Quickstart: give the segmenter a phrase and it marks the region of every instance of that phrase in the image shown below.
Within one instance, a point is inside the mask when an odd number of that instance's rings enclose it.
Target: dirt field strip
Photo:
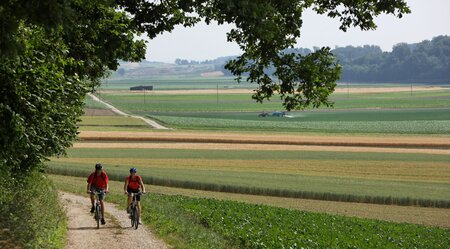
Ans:
[[[450,136],[444,136],[440,137],[386,136],[380,137],[344,136],[340,135],[334,136],[291,135],[253,134],[228,133],[188,132],[106,132],[82,131],[79,135],[79,141],[99,141],[142,142],[167,142],[186,143],[235,144],[233,145],[242,144],[275,145],[281,145],[292,146],[297,145],[332,146],[363,147],[397,148],[420,149],[429,149],[446,151],[450,150]]]
[[[66,249],[90,249],[94,248],[99,249],[126,248],[151,249],[164,249],[169,248],[161,241],[156,239],[156,237],[147,230],[144,226],[140,226],[137,230],[131,228],[130,222],[124,209],[119,211],[113,204],[106,203],[106,211],[105,216],[106,224],[97,229],[95,225],[95,221],[89,211],[91,205],[89,198],[64,192],[60,192],[60,198],[65,208],[68,219],[68,229]]]
[[[347,152],[363,152],[408,153],[435,154],[446,155],[450,155],[450,150],[430,149],[415,149],[368,147],[332,146],[291,145],[276,145],[254,144],[243,144],[221,143],[142,143],[110,142],[106,143],[86,142],[76,143],[72,146],[75,148],[99,148],[110,149],[114,148],[147,149],[185,149],[208,150],[230,150],[231,147],[234,150],[250,150],[273,151],[324,151]]]

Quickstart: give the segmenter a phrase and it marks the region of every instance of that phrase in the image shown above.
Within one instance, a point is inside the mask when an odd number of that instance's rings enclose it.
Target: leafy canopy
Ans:
[[[240,81],[244,75],[246,80],[257,84],[253,98],[260,102],[280,92],[287,110],[310,106],[329,105],[328,97],[333,91],[341,70],[329,48],[323,48],[308,55],[285,54],[280,52],[294,45],[301,34],[302,14],[305,9],[311,8],[319,14],[325,14],[332,18],[339,18],[342,30],[355,26],[364,30],[375,29],[374,17],[383,13],[392,14],[398,17],[410,12],[404,0],[209,0],[2,0],[0,6],[0,167],[7,172],[33,169],[48,156],[62,154],[75,138],[77,133],[76,121],[82,112],[83,100],[86,92],[96,87],[102,77],[106,76],[109,70],[116,70],[119,60],[138,61],[144,58],[146,48],[143,41],[134,38],[145,32],[150,39],[164,32],[173,30],[176,25],[193,26],[202,19],[209,23],[214,21],[220,24],[233,23],[236,27],[227,34],[228,41],[237,43],[243,51],[242,55],[228,62],[226,66]],[[269,67],[275,67],[274,78],[266,72]]]
[[[230,61],[226,64],[226,68],[236,75],[239,82],[245,74],[247,81],[258,83],[253,98],[260,102],[271,97],[276,93],[280,93],[287,110],[301,109],[311,105],[315,107],[332,104],[328,101],[328,96],[333,92],[340,75],[341,69],[328,48],[323,48],[310,55],[304,56],[280,53],[285,49],[292,47],[300,36],[300,31],[302,24],[302,14],[305,9],[311,8],[319,14],[326,14],[332,18],[339,18],[341,24],[340,29],[345,31],[350,27],[358,27],[364,30],[375,29],[374,17],[383,13],[395,15],[400,18],[410,11],[404,0],[305,0],[301,1],[287,0],[171,0],[164,1],[125,0],[116,2],[134,17],[133,22],[141,32],[145,32],[152,38],[166,30],[172,30],[175,24],[191,26],[203,19],[208,23],[215,21],[220,24],[231,23],[237,26],[227,34],[228,41],[237,43],[243,52],[238,58]],[[276,71],[273,77],[266,72],[269,67],[275,67]]]

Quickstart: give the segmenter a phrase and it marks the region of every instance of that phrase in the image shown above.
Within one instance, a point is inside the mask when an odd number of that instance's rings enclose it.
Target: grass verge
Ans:
[[[66,219],[62,208],[58,201],[58,197],[56,189],[46,176],[41,173],[36,172],[22,178],[15,178],[7,174],[0,175],[0,218],[0,248],[60,249],[64,247],[64,239],[67,226]]]

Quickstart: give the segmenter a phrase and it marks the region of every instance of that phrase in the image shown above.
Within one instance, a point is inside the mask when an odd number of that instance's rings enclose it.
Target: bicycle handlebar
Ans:
[[[94,191],[90,190],[92,191],[88,191],[89,193],[94,194],[103,194],[107,191],[103,190],[98,190]]]
[[[126,195],[131,194],[131,196],[138,195],[143,195],[148,193],[146,192],[144,192],[140,191],[136,193],[132,192],[128,193],[129,192],[125,191],[125,194],[128,194]]]

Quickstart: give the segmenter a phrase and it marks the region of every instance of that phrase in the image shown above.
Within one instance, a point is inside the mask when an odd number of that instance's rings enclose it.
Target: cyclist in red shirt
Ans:
[[[137,170],[137,169],[133,167],[130,170],[130,175],[129,175],[125,178],[124,191],[128,196],[127,213],[131,212],[130,211],[129,206],[130,208],[131,200],[131,193],[138,193],[140,189],[144,194],[145,192],[145,187],[142,180],[141,176],[137,175],[136,176]],[[141,212],[140,196],[138,194],[137,198],[138,204],[138,208]],[[140,220],[139,223],[141,223]]]
[[[109,180],[107,175],[103,168],[102,164],[98,163],[95,166],[95,172],[92,172],[89,176],[87,180],[87,193],[90,193],[91,202],[92,206],[90,212],[93,213],[94,211],[94,196],[93,191],[98,191],[102,192],[99,195],[99,199],[101,206],[101,211],[102,215],[101,224],[103,225],[106,223],[103,217],[104,217],[104,203],[105,193],[109,192],[108,186],[108,182]]]

